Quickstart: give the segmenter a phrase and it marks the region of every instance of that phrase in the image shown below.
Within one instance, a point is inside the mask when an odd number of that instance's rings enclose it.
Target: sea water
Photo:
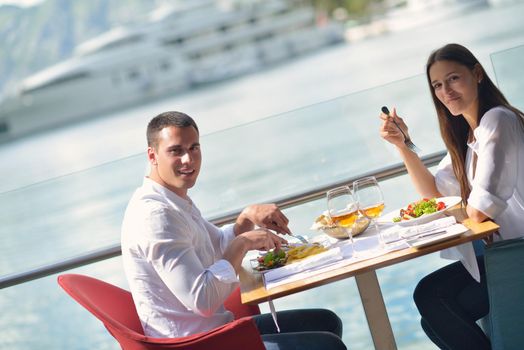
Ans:
[[[524,25],[517,14],[522,13],[524,5],[518,2],[509,6],[483,9],[408,31],[395,33],[334,47],[312,55],[225,83],[217,84],[9,143],[0,146],[1,172],[0,274],[5,275],[40,266],[118,242],[121,216],[128,198],[146,171],[144,129],[149,118],[165,110],[180,110],[192,115],[200,126],[204,152],[204,166],[201,178],[192,194],[204,213],[213,216],[253,201],[275,199],[300,189],[371,170],[385,164],[399,161],[391,150],[379,140],[377,118],[382,103],[399,107],[399,112],[409,121],[414,141],[426,152],[442,149],[429,99],[425,95],[423,76],[425,59],[431,50],[447,42],[460,42],[471,48],[492,75],[490,53],[524,44]],[[117,345],[98,322],[57,287],[55,275],[0,291],[0,349],[118,349]],[[414,285],[425,274],[446,263],[434,255],[379,270],[378,275],[399,349],[433,349],[418,326],[418,316],[410,298]],[[370,349],[372,345],[353,278],[275,301],[278,309],[316,306],[334,309],[344,320],[344,340],[351,349]],[[119,257],[72,271],[92,275],[127,288]],[[416,198],[407,176],[382,182],[388,210],[402,205],[406,198]],[[325,208],[324,201],[320,200],[287,211],[293,230],[305,232],[315,216]],[[345,112],[347,116],[344,132],[329,133],[332,115],[342,118]],[[314,106],[272,118],[266,117],[308,105]],[[362,105],[378,107],[362,110],[355,101],[368,101]],[[252,135],[256,130],[257,139],[245,141],[246,135]],[[383,85],[378,91],[371,88]]]

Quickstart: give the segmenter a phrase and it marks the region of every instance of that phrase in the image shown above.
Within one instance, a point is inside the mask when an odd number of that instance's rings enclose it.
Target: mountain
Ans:
[[[4,92],[17,81],[52,64],[71,56],[76,45],[107,30],[116,24],[120,24],[139,21],[148,13],[159,5],[159,1],[149,0],[46,0],[39,4],[25,8],[10,5],[0,6],[0,92]]]

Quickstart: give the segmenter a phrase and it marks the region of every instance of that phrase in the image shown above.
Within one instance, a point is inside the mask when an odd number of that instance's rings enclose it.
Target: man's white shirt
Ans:
[[[121,239],[123,263],[129,285],[145,334],[154,337],[180,337],[216,328],[233,320],[233,315],[223,307],[223,302],[238,285],[238,278],[232,265],[227,261],[222,259],[222,254],[234,236],[233,225],[218,228],[204,219],[196,206],[189,200],[180,197],[168,189],[146,177],[142,185],[134,193],[127,207],[122,227]]]

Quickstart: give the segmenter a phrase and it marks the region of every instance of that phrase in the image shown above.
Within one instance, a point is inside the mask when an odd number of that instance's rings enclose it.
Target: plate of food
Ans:
[[[272,249],[259,255],[258,257],[250,261],[253,270],[261,272],[273,269],[299,261],[311,256],[327,251],[329,249],[318,243],[301,244],[291,244],[284,246],[279,250]]]
[[[423,224],[443,216],[443,213],[461,202],[461,197],[457,196],[448,196],[450,197],[430,198],[424,198],[418,201],[413,202],[404,207],[389,213],[381,217],[378,221],[379,223],[398,224],[402,226],[407,226]]]

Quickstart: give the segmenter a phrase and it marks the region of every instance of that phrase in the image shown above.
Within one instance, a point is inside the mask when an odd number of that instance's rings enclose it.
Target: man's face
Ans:
[[[186,198],[188,189],[195,185],[201,166],[201,155],[199,139],[199,135],[195,128],[191,127],[184,127],[182,128],[170,126],[161,130],[158,135],[158,145],[156,150],[151,147],[148,148],[148,157],[152,167],[150,177],[155,181],[161,184],[185,199]]]

